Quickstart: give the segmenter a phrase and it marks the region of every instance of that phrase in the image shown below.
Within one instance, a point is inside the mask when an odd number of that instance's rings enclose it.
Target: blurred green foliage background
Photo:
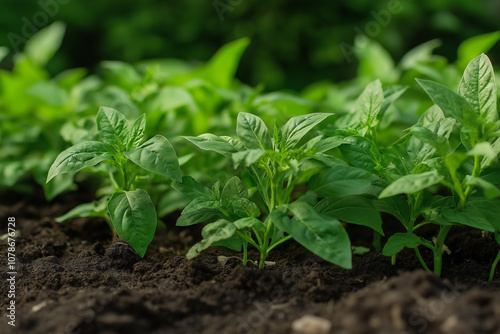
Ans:
[[[496,0],[423,0],[419,1],[405,0],[372,1],[366,0],[320,1],[276,0],[265,1],[247,0],[177,0],[164,1],[152,0],[110,2],[94,0],[5,0],[0,5],[0,45],[19,50],[34,31],[56,20],[66,22],[67,29],[62,48],[48,66],[49,72],[55,74],[67,68],[86,67],[95,70],[100,60],[119,60],[131,63],[150,58],[179,58],[195,62],[208,60],[220,46],[242,37],[250,37],[251,43],[243,57],[237,75],[240,80],[253,86],[263,82],[266,91],[286,88],[300,90],[311,83],[320,80],[342,81],[354,77],[358,66],[355,56],[348,62],[342,49],[353,45],[355,36],[361,31],[376,40],[398,60],[406,51],[426,41],[437,38],[443,41],[435,53],[446,57],[451,61],[456,60],[456,50],[461,41],[476,35],[500,29],[500,2]],[[493,63],[498,63],[500,46],[490,52]],[[12,63],[12,54],[1,63],[1,68],[9,68]]]

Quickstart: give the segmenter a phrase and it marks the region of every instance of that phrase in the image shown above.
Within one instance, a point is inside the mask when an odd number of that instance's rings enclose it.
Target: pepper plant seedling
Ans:
[[[346,268],[351,268],[351,251],[349,238],[339,219],[371,225],[381,232],[381,222],[377,210],[361,199],[351,198],[362,205],[362,210],[373,218],[363,219],[353,213],[360,208],[342,205],[336,198],[325,199],[317,203],[317,194],[311,193],[294,200],[294,192],[299,184],[306,182],[319,170],[326,168],[325,179],[316,179],[316,190],[324,189],[323,181],[329,187],[346,187],[338,191],[346,196],[361,194],[371,183],[371,177],[368,172],[349,166],[344,162],[325,153],[341,144],[343,138],[317,136],[299,146],[302,139],[318,124],[331,114],[316,113],[291,118],[281,129],[276,122],[272,137],[262,119],[252,114],[241,112],[237,119],[237,138],[221,137],[211,134],[185,138],[201,149],[217,152],[229,158],[235,165],[243,167],[243,176],[250,175],[250,179],[257,190],[253,201],[243,181],[237,177],[233,177],[224,185],[217,182],[210,190],[185,176],[182,183],[174,182],[173,186],[192,200],[182,213],[177,224],[182,226],[208,222],[202,232],[203,240],[192,247],[187,256],[192,258],[211,245],[223,245],[244,252],[243,263],[247,263],[247,248],[249,243],[260,252],[259,268],[263,268],[270,251],[284,242],[292,238],[316,254],[333,263]],[[264,206],[261,211],[258,204]]]
[[[500,125],[498,121],[497,98],[497,89],[492,65],[486,55],[482,54],[471,61],[465,71],[459,86],[458,94],[434,81],[417,80],[436,105],[425,113],[417,124],[411,128],[409,133],[394,145],[394,164],[401,175],[381,192],[380,198],[385,199],[379,209],[391,213],[401,221],[408,233],[397,233],[390,237],[382,253],[392,257],[405,247],[414,248],[419,259],[425,269],[429,270],[418,249],[420,245],[429,248],[433,252],[434,271],[437,275],[441,275],[443,249],[446,236],[454,225],[464,225],[498,234],[500,230],[500,191],[497,186],[500,180],[489,168],[495,161],[500,151]],[[416,230],[427,224],[434,224],[438,226],[439,232],[433,241],[415,235]],[[430,188],[444,185],[452,195],[436,195]],[[492,278],[499,256],[492,265],[491,278]],[[406,201],[400,197],[391,197],[400,194],[406,194]],[[455,141],[452,136],[455,131],[459,133]],[[421,216],[425,219],[416,223]]]
[[[146,190],[139,188],[138,185],[144,184],[144,176],[140,174],[145,171],[158,174],[169,179],[181,181],[181,172],[175,151],[167,139],[159,134],[144,142],[144,132],[146,124],[146,117],[142,114],[131,126],[123,114],[111,108],[101,106],[96,119],[97,127],[101,140],[97,141],[85,141],[77,144],[60,153],[52,165],[48,173],[47,182],[51,181],[55,176],[66,173],[75,173],[85,168],[94,166],[100,163],[104,163],[114,190],[113,194],[109,198],[105,197],[96,203],[88,203],[78,206],[62,217],[58,221],[77,216],[99,216],[105,218],[114,232],[132,246],[142,258],[145,254],[147,247],[152,240],[157,226],[157,215],[155,206]]]

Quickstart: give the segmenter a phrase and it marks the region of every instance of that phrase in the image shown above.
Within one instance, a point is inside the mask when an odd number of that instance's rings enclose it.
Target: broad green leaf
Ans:
[[[126,152],[123,152],[125,156],[139,166],[151,172],[156,173],[180,182],[182,181],[181,173],[176,153],[174,149],[166,138],[160,135],[155,136],[138,147]]]
[[[200,209],[195,211],[187,213],[183,212],[181,216],[177,220],[176,226],[188,226],[200,223],[203,223],[213,219],[214,217],[218,216],[218,211],[213,209]]]
[[[385,113],[392,103],[402,95],[410,87],[406,86],[396,85],[392,85],[383,88],[384,100],[379,112],[379,118],[381,118]]]
[[[467,205],[462,211],[446,210],[441,213],[441,217],[451,223],[464,225],[472,227],[477,229],[484,230],[491,232],[495,230],[488,219],[484,216],[482,210],[477,208],[472,205]],[[500,215],[496,217],[497,219]]]
[[[375,172],[381,164],[382,160],[382,156],[376,147],[372,142],[365,138],[360,136],[353,136],[345,138],[344,143],[345,145],[340,146],[340,149],[343,155],[351,164],[355,166],[371,172]]]
[[[37,182],[41,183],[43,188],[45,197],[47,201],[50,201],[59,195],[64,193],[70,190],[76,190],[77,188],[74,182],[74,176],[71,174],[60,174],[56,176],[48,183],[44,182],[46,175],[46,168],[43,171],[43,176],[37,177],[36,176]]]
[[[381,234],[384,235],[382,228],[382,221],[379,213],[371,201],[366,198],[358,196],[349,196],[338,199],[325,198],[315,206],[317,212],[326,216],[350,223],[369,227]]]
[[[251,217],[246,217],[248,218],[243,218],[238,220],[233,223],[238,230],[247,228],[251,228],[255,225],[260,223],[261,224],[263,223],[259,220],[255,218]]]
[[[405,247],[411,248],[415,248],[419,246],[421,242],[420,238],[415,235],[407,233],[396,233],[390,237],[384,247],[382,253],[385,256],[392,256],[398,253]]]
[[[128,140],[130,131],[128,122],[124,115],[116,110],[112,108],[105,107],[101,107],[98,112],[96,120],[97,126],[98,131],[102,138],[104,142],[112,146],[120,151],[124,150],[126,148],[126,144]]]
[[[212,223],[205,226],[202,231],[203,240],[195,245],[190,249],[186,255],[187,259],[191,259],[197,256],[204,250],[211,246],[213,244],[217,242],[231,238],[235,234],[237,229],[235,225],[228,221],[222,219]]]
[[[440,175],[435,171],[431,171],[420,174],[414,174],[406,175],[398,179],[385,188],[379,196],[381,198],[389,197],[400,194],[411,194],[425,189],[442,181],[444,177]]]
[[[465,179],[465,184],[469,186],[471,186],[479,188],[483,191],[484,195],[487,199],[492,199],[500,197],[500,190],[498,187],[491,183],[481,178],[468,175],[467,175]]]
[[[436,39],[423,43],[417,46],[406,53],[401,59],[398,65],[402,70],[407,70],[417,68],[419,67],[421,63],[426,63],[433,59],[433,55],[432,54],[434,50],[442,44],[440,40]]]
[[[202,209],[217,209],[221,207],[221,204],[219,200],[211,199],[213,198],[203,197],[197,197],[188,204],[184,209],[182,213],[183,215],[189,213]]]
[[[141,84],[142,79],[140,75],[133,65],[124,62],[118,61],[104,61],[99,64],[104,69],[110,71],[119,81],[114,83],[119,85],[123,88],[132,89],[133,87]]]
[[[444,157],[447,155],[450,150],[449,141],[448,143],[448,138],[439,135],[435,133],[427,128],[423,127],[416,126],[411,128],[410,132],[417,138],[425,144],[429,145],[437,152],[439,156]],[[419,162],[422,162],[431,156],[427,156]],[[453,122],[450,120],[451,124]]]
[[[308,186],[309,190],[323,197],[330,197],[334,198],[351,195],[362,194],[371,186],[371,174],[364,170],[358,168],[347,166],[338,165],[326,169],[311,178]]]
[[[241,38],[225,45],[221,48],[216,53],[205,66],[202,72],[203,77],[208,81],[212,82],[217,88],[230,88],[234,78],[241,56],[251,41],[247,38]]]
[[[182,182],[175,181],[172,183],[172,187],[179,192],[186,196],[188,199],[193,200],[200,197],[210,198],[215,200],[215,197],[209,188],[206,187],[196,181],[190,176],[182,176]]]
[[[365,125],[371,127],[376,124],[376,120],[379,113],[381,109],[384,99],[384,94],[382,88],[381,82],[377,79],[369,84],[364,90],[356,102],[353,112],[356,113],[357,117],[358,124]]]
[[[243,145],[233,140],[228,137],[221,137],[211,134],[203,134],[197,137],[188,136],[182,137],[184,138],[201,149],[215,152],[225,156],[230,159],[232,154],[244,149]]]
[[[239,152],[232,154],[232,159],[234,163],[238,164],[242,164],[246,166],[250,166],[263,156],[263,155],[267,152],[261,149],[250,149],[252,150],[248,150]]]
[[[53,56],[59,48],[62,42],[65,32],[66,27],[64,23],[57,21],[40,30],[27,41],[23,52],[37,65],[41,67],[45,66],[47,63]]]
[[[310,206],[302,202],[297,202],[286,206],[275,208],[271,214],[271,218],[277,227],[289,234],[298,242],[315,254],[332,263],[348,269],[352,267],[352,257],[349,237],[342,225],[337,219],[327,217],[322,215],[317,212]],[[293,219],[288,219],[288,210],[293,215]]]
[[[390,214],[400,221],[404,225],[402,226],[407,226],[409,219],[410,214],[409,207],[409,203],[403,199],[399,197],[390,197],[374,201],[374,205],[379,212],[384,212]]]
[[[322,153],[338,147],[345,142],[345,137],[338,136],[323,138],[320,136],[314,138],[309,141],[303,146],[303,150],[307,151],[311,150],[315,153]]]
[[[50,168],[47,178],[47,182],[48,182],[57,175],[65,173],[74,173],[84,168],[94,166],[100,162],[109,160],[109,161],[113,160],[114,153],[110,146],[104,143],[95,141],[87,141],[75,145],[60,153]]]
[[[478,198],[479,199],[470,200],[466,205],[466,209],[472,209],[481,214],[490,225],[494,227],[496,231],[500,231],[500,200],[496,199],[494,200],[490,200]]]
[[[134,190],[136,191],[117,192],[112,195],[108,203],[108,210],[114,227],[118,235],[132,246],[141,257],[144,257],[146,251],[149,244],[152,240],[157,226],[157,216],[155,207],[147,192],[141,189]]]
[[[483,54],[473,59],[466,68],[458,89],[458,93],[465,98],[477,114],[483,116],[486,121],[494,122],[498,120],[497,99],[497,89],[493,67],[489,59],[486,55]]]
[[[105,197],[101,200],[88,203],[84,203],[77,206],[65,214],[61,216],[56,218],[56,222],[60,223],[65,221],[71,218],[82,217],[106,217],[107,211],[107,198]]]
[[[259,217],[261,213],[256,204],[248,199],[246,198],[236,198],[231,201],[229,206],[232,211],[236,216],[241,217]]]
[[[477,144],[472,148],[472,149],[467,152],[467,155],[472,156],[482,156],[484,157],[486,161],[492,161],[496,159],[498,155],[497,151],[490,143],[486,142],[482,142]]]
[[[272,150],[273,148],[272,141],[270,135],[266,126],[262,119],[252,114],[242,112],[238,114],[237,123],[237,127],[236,131],[239,138],[245,147],[249,150],[255,149]]]
[[[395,67],[394,61],[388,51],[383,48],[379,43],[363,35],[358,35],[355,41],[355,47],[356,55],[360,61],[358,69],[358,75],[364,77],[375,79],[378,78],[384,82],[389,83],[397,80],[398,73]]]
[[[49,81],[39,81],[26,89],[26,93],[31,96],[33,96],[43,101],[52,106],[59,107],[64,106],[69,103],[70,99],[68,92],[64,89],[58,86],[55,82]]]
[[[439,106],[443,111],[445,115],[450,116],[458,120],[462,126],[469,128],[474,128],[476,123],[476,115],[473,109],[466,99],[444,86],[435,82],[426,80],[417,79],[417,81],[431,98],[435,104]]]
[[[126,149],[129,150],[133,149],[141,143],[144,137],[144,134],[146,126],[146,119],[145,114],[142,114],[142,115],[138,117],[132,126],[127,138]]]
[[[193,110],[197,109],[195,100],[189,91],[185,88],[179,87],[174,87],[168,86],[160,89],[156,95],[152,99],[147,107],[150,111],[158,111],[167,112],[178,108],[183,106],[187,106]]]
[[[246,187],[242,181],[236,176],[234,176],[227,182],[222,191],[222,192],[221,196],[224,201],[228,202],[232,199],[239,198],[248,198],[248,191]]]
[[[468,63],[480,53],[487,53],[500,39],[500,31],[499,31],[478,35],[468,39],[464,41],[459,45],[458,50],[458,66],[462,69],[466,67]]]
[[[289,150],[295,148],[296,144],[312,129],[318,124],[333,114],[323,113],[314,113],[301,116],[292,117],[281,129],[282,136],[285,143],[285,149]]]

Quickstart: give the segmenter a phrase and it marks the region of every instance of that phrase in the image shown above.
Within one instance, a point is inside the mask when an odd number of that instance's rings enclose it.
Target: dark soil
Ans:
[[[490,266],[498,248],[491,236],[463,228],[455,228],[446,243],[452,254],[445,257],[443,280],[422,270],[412,251],[403,251],[394,267],[389,259],[373,252],[354,256],[354,270],[345,270],[328,263],[291,242],[277,249],[269,258],[276,263],[262,270],[255,267],[243,267],[236,254],[220,248],[211,248],[195,260],[187,261],[183,254],[199,237],[199,229],[175,229],[175,219],[167,220],[168,230],[159,230],[144,259],[139,258],[128,245],[119,239],[111,244],[112,236],[105,222],[98,219],[76,219],[59,225],[53,220],[77,204],[89,200],[72,193],[52,204],[32,199],[4,198],[0,205],[1,234],[7,233],[7,217],[16,217],[18,235],[16,239],[16,327],[7,325],[8,285],[6,240],[0,242],[3,269],[0,273],[1,303],[0,333],[218,333],[343,333],[500,333],[500,281],[487,282]],[[370,245],[370,233],[349,227],[349,232],[355,245]],[[309,318],[309,331],[297,332],[299,322],[305,323]],[[258,259],[258,253],[250,253],[251,258]],[[393,228],[388,221],[384,227]],[[326,324],[326,332],[319,328]]]

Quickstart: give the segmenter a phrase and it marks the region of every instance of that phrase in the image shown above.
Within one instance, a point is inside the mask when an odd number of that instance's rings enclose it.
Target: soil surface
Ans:
[[[0,233],[7,234],[7,217],[16,217],[16,278],[15,285],[16,327],[8,326],[8,293],[10,286],[7,264],[7,240],[0,241],[2,263],[0,275],[1,307],[0,333],[184,333],[267,333],[341,333],[409,333],[500,333],[500,281],[487,282],[490,266],[499,249],[492,237],[464,228],[454,228],[446,243],[451,254],[445,256],[442,279],[422,270],[412,251],[406,250],[398,256],[396,265],[390,265],[390,259],[374,252],[354,256],[352,271],[342,269],[319,258],[293,242],[289,242],[274,251],[268,260],[276,263],[264,269],[242,266],[237,254],[221,248],[211,248],[194,260],[188,261],[184,255],[189,247],[199,239],[200,229],[175,228],[175,217],[166,218],[167,230],[159,229],[145,257],[141,259],[128,245],[119,239],[114,241],[105,222],[95,218],[72,220],[59,225],[54,219],[76,205],[90,200],[72,192],[49,204],[33,198],[3,198],[0,202]],[[370,246],[370,233],[365,230],[348,227],[354,245]],[[386,218],[384,230],[398,229]],[[250,252],[250,258],[258,259],[258,253]]]

